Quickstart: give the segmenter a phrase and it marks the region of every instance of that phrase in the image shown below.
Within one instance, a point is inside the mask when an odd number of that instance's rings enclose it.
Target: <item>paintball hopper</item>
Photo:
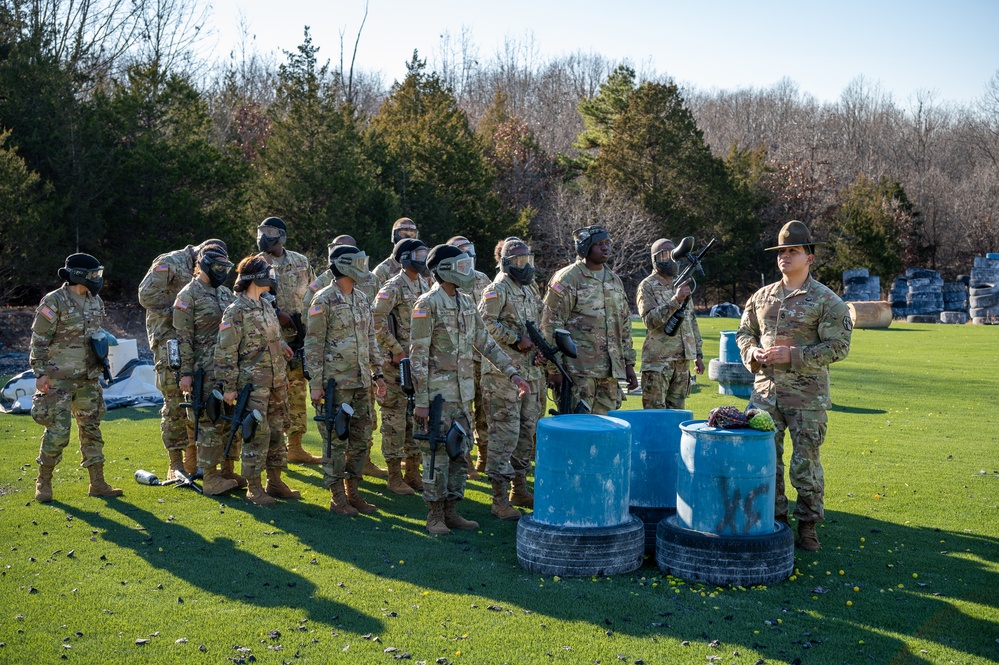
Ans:
[[[181,369],[181,360],[179,348],[179,341],[175,339],[167,340],[167,349],[168,365],[172,370],[177,371]]]
[[[672,260],[678,262],[687,256],[693,248],[694,242],[694,236],[687,236],[682,239],[679,245],[678,245],[671,251],[670,256]]]
[[[456,462],[464,458],[464,452],[463,445],[466,433],[463,427],[457,422],[453,422],[445,437],[445,450],[450,460]]]
[[[223,395],[218,389],[214,389],[211,393],[206,403],[205,412],[207,416],[212,423],[217,423],[217,422],[221,415],[223,403]]]
[[[415,387],[413,383],[412,375],[411,360],[407,357],[401,360],[399,365],[400,371],[400,382],[402,390],[407,396],[415,393]]]
[[[254,438],[258,425],[263,422],[264,418],[262,414],[256,409],[255,409],[241,422],[241,434],[244,442],[249,442]]]
[[[554,329],[554,340],[557,348],[565,356],[573,359],[577,357],[577,347],[568,330],[563,329]]]
[[[354,414],[353,408],[348,403],[342,403],[337,413],[334,425],[334,428],[337,438],[342,441],[347,439],[349,434],[349,427],[351,419]]]

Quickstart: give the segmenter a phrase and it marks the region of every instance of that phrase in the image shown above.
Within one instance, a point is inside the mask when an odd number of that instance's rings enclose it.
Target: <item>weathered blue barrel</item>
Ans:
[[[985,258],[992,260],[999,260],[999,253],[987,253]]]
[[[702,419],[681,423],[680,453],[677,474],[677,522],[684,528],[720,535],[748,536],[773,533],[776,460],[774,432],[749,429],[727,430],[708,426]]]
[[[736,339],[737,330],[726,330],[720,332],[719,351],[719,360],[723,363],[741,363],[742,361]]]
[[[537,430],[534,521],[544,525],[575,527],[595,527],[616,526],[629,521],[629,491],[631,468],[631,425],[621,419],[595,415],[563,415],[539,420]]]
[[[652,409],[648,410],[612,410],[608,415],[628,422],[631,426],[631,449],[630,506],[661,508],[676,508],[676,489],[677,463],[681,435],[680,424],[691,419],[694,415],[688,410]]]

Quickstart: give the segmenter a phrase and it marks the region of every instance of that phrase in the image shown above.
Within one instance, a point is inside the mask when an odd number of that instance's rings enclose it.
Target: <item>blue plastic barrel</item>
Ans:
[[[605,527],[619,525],[629,521],[629,491],[631,467],[631,425],[621,419],[595,415],[563,415],[539,420],[538,425],[534,496],[535,500],[533,519],[539,523],[554,526],[579,527]]]
[[[776,459],[774,432],[749,429],[727,430],[708,426],[705,420],[692,420],[681,423],[680,453],[677,474],[677,520],[681,527],[719,535],[761,535],[773,532]]]
[[[680,424],[691,419],[694,415],[688,410],[651,409],[647,410],[612,410],[608,415],[628,422],[631,426],[630,507],[676,508],[676,488],[677,466],[681,435]]]
[[[736,340],[737,330],[726,330],[720,332],[719,353],[719,360],[723,363],[741,363],[742,361],[738,345]]]
[[[986,258],[991,260],[995,260],[999,259],[999,253],[986,253]]]

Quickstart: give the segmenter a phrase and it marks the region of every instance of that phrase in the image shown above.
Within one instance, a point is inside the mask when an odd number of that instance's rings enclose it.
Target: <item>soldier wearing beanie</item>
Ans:
[[[394,248],[399,241],[406,238],[419,239],[419,231],[414,221],[407,217],[402,217],[395,221],[392,227],[391,236],[391,240]],[[373,271],[378,279],[378,284],[379,288],[389,279],[397,274],[401,269],[401,264],[391,255],[380,263]]]
[[[787,223],[780,231],[777,245],[766,250],[776,252],[782,279],[760,289],[747,301],[737,334],[737,341],[744,365],[756,375],[750,405],[767,411],[776,425],[775,443],[777,460],[775,500],[775,518],[788,525],[788,502],[785,492],[783,451],[785,430],[790,434],[793,447],[789,468],[789,477],[798,494],[794,514],[798,521],[797,545],[807,551],[818,551],[820,547],[815,526],[824,519],[824,476],[819,454],[826,433],[827,411],[830,406],[828,365],[846,358],[849,352],[853,326],[848,308],[834,292],[809,276],[816,244],[806,224],[796,220]]]
[[[418,426],[426,433],[429,427],[439,425],[439,434],[444,436],[455,423],[467,433],[471,424],[470,409],[475,390],[473,350],[480,352],[517,386],[517,399],[532,399],[529,386],[517,373],[510,360],[490,335],[468,292],[475,284],[472,258],[451,245],[438,245],[429,252],[426,263],[436,281],[430,290],[416,301],[412,313],[410,357],[412,363],[416,405],[414,415]],[[437,535],[447,534],[452,529],[475,529],[479,523],[462,518],[456,511],[457,502],[464,498],[467,465],[464,459],[470,444],[470,437],[466,436],[462,448],[453,460],[443,449],[436,454],[433,480],[428,476],[431,463],[429,445],[423,445],[423,498],[428,503],[427,532]],[[438,395],[444,400],[440,422],[432,424],[428,420],[431,403]]]
[[[105,313],[103,301],[98,295],[103,283],[103,265],[92,255],[79,253],[69,256],[58,274],[65,284],[43,297],[34,315],[29,359],[36,381],[36,393],[32,401],[31,415],[44,429],[38,458],[39,474],[36,480],[35,500],[49,503],[53,498],[52,479],[54,468],[61,460],[63,451],[68,444],[74,416],[78,426],[83,467],[87,468],[90,477],[89,496],[115,497],[123,495],[122,490],[111,487],[104,479],[103,441],[100,426],[106,407],[99,381],[112,337],[101,328]]]

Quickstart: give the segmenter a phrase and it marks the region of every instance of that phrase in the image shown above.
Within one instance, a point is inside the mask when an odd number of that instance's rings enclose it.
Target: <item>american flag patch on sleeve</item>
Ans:
[[[554,291],[560,294],[562,294],[564,290],[564,288],[559,281],[555,281],[551,283],[551,287]]]
[[[315,305],[309,309],[309,316],[314,316],[322,313],[324,308],[320,305]]]
[[[498,294],[495,290],[491,290],[483,293],[483,298],[487,300],[489,299],[493,299],[498,298]]]
[[[187,310],[190,304],[179,298],[175,300],[174,307],[182,310]]]
[[[41,315],[50,321],[54,320],[55,316],[55,312],[47,306],[43,306],[40,311]]]
[[[222,321],[219,326],[219,330],[220,332],[224,331],[228,329],[232,326],[231,322],[227,321]]]
[[[169,271],[169,266],[166,264],[159,264],[154,267],[154,272],[165,272]]]
[[[427,318],[427,310],[423,309],[414,309],[412,313],[412,318]]]
[[[390,296],[388,292],[383,290],[379,290],[376,296],[378,300],[389,300]]]
[[[319,286],[318,282],[314,281],[308,285],[308,287],[311,291],[315,292],[319,290]]]

